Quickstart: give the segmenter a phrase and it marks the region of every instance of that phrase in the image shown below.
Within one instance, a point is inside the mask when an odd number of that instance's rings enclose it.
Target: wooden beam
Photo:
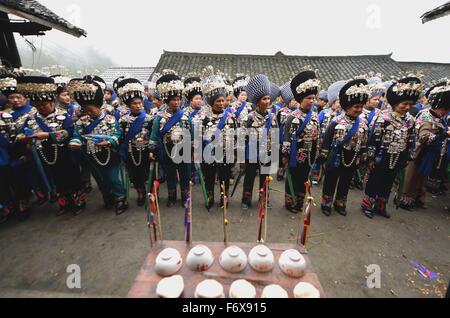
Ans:
[[[9,67],[20,68],[21,66],[21,61],[20,57],[14,37],[13,33],[8,31],[1,29],[0,34],[0,54],[1,64]],[[6,12],[0,12],[0,20],[8,20],[9,18]]]
[[[22,35],[45,35],[44,31],[48,31],[52,29],[51,28],[34,22],[16,22],[0,21],[0,27],[3,31],[19,33]]]

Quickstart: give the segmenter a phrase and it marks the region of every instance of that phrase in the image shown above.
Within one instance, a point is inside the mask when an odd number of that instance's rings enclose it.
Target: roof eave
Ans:
[[[421,19],[423,24],[428,22],[434,20],[441,18],[445,16],[450,15],[450,2],[448,2],[438,7],[423,14],[420,18]]]
[[[448,12],[438,13],[438,14],[431,12],[429,14],[425,14],[421,17],[422,21],[423,24],[437,19],[441,18],[445,16],[450,15],[450,11],[446,11]]]
[[[72,26],[74,28],[65,27],[61,25],[54,23],[48,21],[37,16],[23,12],[19,10],[0,4],[0,11],[3,11],[7,13],[22,17],[32,22],[38,23],[45,26],[50,27],[71,35],[77,37],[85,36],[88,34],[85,30]]]

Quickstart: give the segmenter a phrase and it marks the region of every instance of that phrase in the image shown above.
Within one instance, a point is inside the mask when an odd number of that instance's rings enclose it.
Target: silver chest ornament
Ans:
[[[289,115],[289,112],[285,110],[281,112],[280,117],[280,123],[283,124],[285,123]]]
[[[130,155],[130,157],[132,161],[135,166],[140,166],[142,162],[142,156],[143,158],[142,152],[148,147],[148,143],[141,133],[131,141],[128,145],[128,151]],[[137,151],[138,153],[138,158],[136,159],[134,155],[133,149]]]
[[[88,139],[87,142],[86,146],[87,154],[91,155],[94,160],[98,165],[102,166],[106,166],[109,162],[111,158],[111,149],[109,148],[103,148],[96,145],[92,139]],[[94,130],[93,134],[104,135],[112,135],[112,129],[110,129],[107,125],[102,123],[97,126]],[[102,161],[98,158],[97,153],[104,152],[102,151],[106,151],[106,157],[105,161]]]
[[[211,122],[208,122],[206,127],[205,130],[205,139],[209,141],[213,139],[212,138],[214,135],[217,128],[217,124],[210,121]]]
[[[344,137],[346,134],[346,126],[341,124],[337,124],[335,128],[335,140],[338,141],[342,141]]]
[[[10,139],[11,140],[15,139],[16,133],[16,128],[14,124],[12,115],[8,113],[3,113],[1,118],[0,121],[0,132],[5,135],[5,137]]]
[[[178,126],[176,126],[172,128],[170,132],[169,131],[171,141],[175,144],[176,144],[180,143],[183,139],[183,131],[182,127]]]
[[[43,148],[42,141],[38,140],[36,142],[36,147],[40,155],[44,162],[48,165],[52,165],[56,164],[58,157],[58,145],[56,144],[52,144],[51,146],[53,150],[53,160],[50,160],[45,154]],[[51,122],[48,126],[52,131],[57,131],[60,126],[61,125],[55,122]]]
[[[352,166],[355,162],[358,157],[361,146],[364,142],[364,138],[365,130],[363,127],[359,126],[358,132],[350,140],[347,144],[343,146],[341,157],[342,159],[342,164],[343,166],[348,168]],[[349,151],[353,149],[354,152],[353,156],[350,162],[346,162],[345,159],[344,153],[344,149]],[[340,140],[342,140],[354,124],[350,124],[352,125],[347,125],[348,129],[343,129],[342,132],[342,136]]]

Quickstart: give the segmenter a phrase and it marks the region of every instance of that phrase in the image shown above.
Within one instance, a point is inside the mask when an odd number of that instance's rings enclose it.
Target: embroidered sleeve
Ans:
[[[120,129],[119,126],[118,121],[114,122],[114,132],[111,138],[111,142],[112,148],[114,148],[118,146],[119,142],[120,139],[122,134]]]
[[[52,132],[49,134],[50,138],[53,142],[54,143],[58,144],[62,144],[70,138],[69,132],[66,130],[58,130],[60,131],[56,131]]]
[[[367,153],[369,161],[374,159],[376,154],[379,150],[382,145],[382,142],[384,134],[385,129],[388,124],[388,123],[383,120],[379,120],[377,119],[372,127],[369,131],[368,146]]]
[[[323,137],[323,141],[322,146],[320,151],[321,155],[326,156],[328,153],[330,149],[333,142],[334,137],[335,133],[335,128],[337,124],[336,120],[335,122],[334,120],[327,128]]]
[[[81,139],[81,135],[79,129],[75,129],[73,135],[72,140],[71,138],[70,143],[79,144],[81,145],[82,144]]]
[[[159,146],[158,144],[159,140],[159,136],[160,132],[159,131],[160,121],[161,117],[157,115],[153,121],[152,131],[150,135],[150,137],[149,146],[150,150],[156,150]]]
[[[282,152],[283,156],[287,156],[290,152],[291,144],[292,130],[294,125],[292,123],[294,117],[290,116],[287,120],[284,127],[282,128],[283,130]]]
[[[432,124],[428,122],[424,122],[423,124],[419,126],[418,131],[418,140],[420,144],[425,145],[430,145],[441,142],[446,138],[447,134],[444,132],[443,134],[437,135],[432,131]]]
[[[407,144],[408,156],[410,161],[415,159],[416,138],[416,130],[414,124],[412,124],[410,128],[408,130],[408,142]]]

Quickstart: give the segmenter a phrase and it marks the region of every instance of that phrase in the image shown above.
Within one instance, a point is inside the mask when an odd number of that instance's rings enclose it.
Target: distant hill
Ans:
[[[17,43],[21,58],[23,67],[27,69],[33,69],[37,73],[44,73],[48,75],[56,74],[60,74],[72,77],[83,76],[87,74],[100,74],[110,67],[117,65],[109,58],[92,48],[76,51],[45,40],[41,49],[41,42],[39,38],[31,45],[26,42],[23,38],[17,38]],[[32,46],[34,46],[34,51]]]

